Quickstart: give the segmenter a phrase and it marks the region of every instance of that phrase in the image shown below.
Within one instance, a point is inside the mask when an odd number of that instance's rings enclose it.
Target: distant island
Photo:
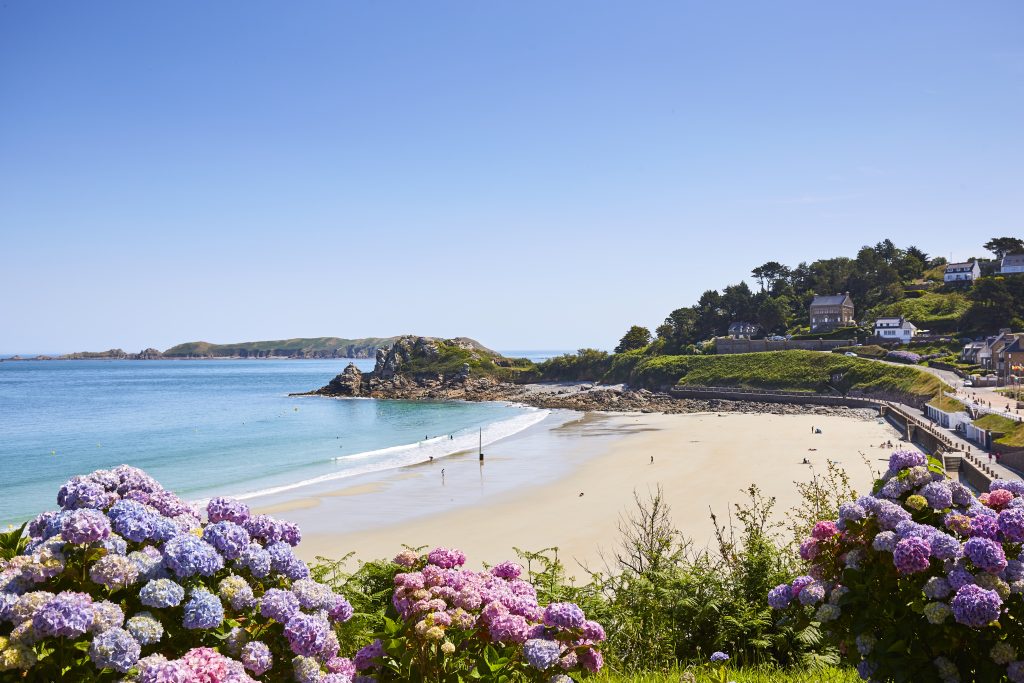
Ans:
[[[162,352],[154,348],[148,348],[138,353],[129,353],[119,348],[95,352],[79,352],[55,356],[40,355],[31,357],[15,356],[3,360],[15,361],[24,360],[148,360],[171,359],[268,359],[275,358],[312,359],[345,358],[373,358],[378,349],[390,347],[399,337],[379,338],[375,337],[351,339],[332,337],[320,337],[221,344],[199,341],[178,344]]]

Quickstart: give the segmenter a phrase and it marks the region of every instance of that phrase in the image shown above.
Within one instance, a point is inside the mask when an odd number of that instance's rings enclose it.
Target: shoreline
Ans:
[[[733,504],[743,501],[743,489],[756,482],[764,495],[775,497],[777,518],[799,501],[793,481],[804,481],[826,469],[829,459],[844,467],[858,491],[869,491],[873,478],[863,461],[865,455],[878,470],[891,451],[877,446],[889,439],[903,448],[890,424],[850,411],[845,415],[710,413],[664,414],[583,412],[556,425],[542,423],[491,445],[482,468],[472,452],[445,457],[443,479],[437,462],[397,468],[315,492],[263,501],[250,500],[254,509],[297,522],[305,532],[300,554],[309,561],[317,556],[338,559],[352,551],[361,560],[393,557],[405,544],[458,546],[476,563],[515,559],[514,546],[532,552],[557,545],[569,573],[602,568],[601,552],[612,549],[621,515],[634,505],[634,492],[643,498],[661,486],[677,528],[699,548],[714,540],[709,511],[727,520]],[[813,425],[823,429],[821,435],[810,432]]]

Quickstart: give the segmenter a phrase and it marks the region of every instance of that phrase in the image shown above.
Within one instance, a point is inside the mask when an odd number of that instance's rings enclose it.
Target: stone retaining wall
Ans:
[[[719,338],[715,340],[716,354],[733,354],[791,350],[795,349],[821,351],[829,351],[837,347],[850,346],[856,343],[856,340],[794,340],[742,339]]]

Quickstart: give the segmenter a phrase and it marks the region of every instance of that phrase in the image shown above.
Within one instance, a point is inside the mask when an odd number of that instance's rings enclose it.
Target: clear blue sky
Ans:
[[[1024,233],[1024,4],[1017,2],[459,2],[42,2],[3,0],[0,23],[0,352],[159,347],[197,338],[217,342],[302,336],[470,335],[495,348],[610,347],[632,322],[655,326],[674,308],[692,303],[702,291],[738,281],[766,259],[788,263],[846,254],[886,237],[955,259],[979,253],[988,236]]]

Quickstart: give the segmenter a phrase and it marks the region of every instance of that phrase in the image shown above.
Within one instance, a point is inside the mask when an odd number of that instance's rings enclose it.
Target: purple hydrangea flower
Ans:
[[[467,559],[462,551],[455,549],[450,549],[443,547],[437,547],[428,554],[428,563],[446,569],[462,566]]]
[[[886,530],[893,530],[900,522],[911,519],[910,513],[900,506],[887,500],[879,500],[876,510],[876,516],[881,527]]]
[[[339,595],[335,595],[333,604],[328,611],[329,617],[333,622],[340,623],[348,621],[354,615],[354,609],[348,600]]]
[[[224,620],[224,610],[220,601],[215,595],[204,589],[197,589],[193,591],[191,599],[187,602],[184,608],[183,626],[187,629],[212,629],[218,627]]]
[[[488,629],[492,642],[505,643],[522,643],[526,641],[530,625],[524,617],[514,614],[500,614],[495,616],[488,621]]]
[[[544,671],[552,667],[559,662],[561,651],[561,647],[559,643],[555,641],[534,638],[526,641],[523,648],[524,655],[530,666],[540,671]]]
[[[1007,566],[1000,574],[1000,578],[1010,583],[1024,579],[1024,563],[1019,560],[1007,560]]]
[[[923,591],[926,597],[932,600],[938,600],[947,597],[952,590],[952,588],[947,579],[940,577],[931,577],[925,584]]]
[[[965,585],[972,584],[975,582],[975,577],[968,571],[962,567],[956,567],[947,573],[947,579],[953,590],[957,590]]]
[[[87,632],[94,622],[94,614],[91,597],[87,594],[67,591],[59,594],[52,598],[32,615],[32,625],[37,634],[42,637],[62,637],[75,638]]]
[[[583,610],[573,603],[550,603],[544,612],[543,619],[545,626],[567,629],[575,629],[582,628],[586,620]]]
[[[261,675],[272,668],[273,662],[273,658],[269,648],[265,643],[258,641],[253,641],[248,643],[242,648],[241,655],[241,660],[246,669],[252,672],[257,676]]]
[[[1008,565],[1002,546],[997,542],[985,537],[972,537],[963,546],[965,556],[978,568],[992,574],[998,574]]]
[[[291,522],[283,521],[278,524],[281,541],[293,547],[298,545],[301,540],[301,530],[297,525]]]
[[[1006,540],[1015,543],[1024,541],[1024,508],[1015,507],[1005,509],[998,514],[997,521],[998,529]]]
[[[203,540],[215,548],[228,560],[234,560],[241,556],[250,544],[250,535],[242,526],[230,521],[223,520],[208,525],[203,532]]]
[[[725,662],[730,658],[728,654],[720,651],[717,651],[711,654],[710,661],[713,663]]]
[[[911,574],[925,571],[930,567],[929,557],[931,550],[930,544],[924,539],[912,536],[903,539],[898,542],[893,552],[893,562],[900,574]]]
[[[88,508],[73,511],[63,518],[61,526],[61,534],[65,541],[76,544],[85,544],[108,538],[111,532],[111,528],[109,520],[101,511]]]
[[[588,648],[578,652],[578,661],[580,666],[587,671],[591,673],[597,673],[603,666],[603,656],[601,652],[592,648]]]
[[[284,629],[284,634],[294,654],[312,657],[318,655],[326,646],[329,627],[326,622],[316,617],[296,612],[287,622]]]
[[[518,579],[522,571],[522,567],[516,563],[509,561],[505,561],[491,568],[490,572],[493,576],[508,580]]]
[[[281,533],[277,523],[273,518],[266,515],[256,515],[246,519],[243,525],[253,538],[260,539],[267,543],[275,542],[281,540]]]
[[[355,667],[359,671],[364,671],[368,669],[376,667],[384,654],[383,644],[379,639],[375,639],[373,642],[358,650],[354,660]]]
[[[996,517],[990,515],[986,513],[979,513],[972,517],[970,523],[970,535],[973,537],[981,537],[990,539],[994,539],[998,538],[999,529]]]
[[[953,493],[949,483],[942,481],[937,481],[926,484],[920,491],[920,494],[925,497],[931,509],[940,510],[953,507]]]
[[[244,525],[250,516],[250,511],[247,505],[234,499],[222,497],[218,497],[210,500],[207,505],[207,511],[209,522],[216,523],[223,521],[231,522],[238,525]]]
[[[960,541],[952,536],[943,532],[935,531],[929,538],[932,555],[938,559],[943,560],[954,560],[959,558],[962,553],[962,549]]]
[[[866,512],[863,506],[855,502],[846,502],[839,505],[839,520],[843,522],[858,521],[865,518]]]
[[[112,628],[118,628],[122,626],[124,622],[124,614],[120,606],[117,604],[105,600],[93,603],[94,619],[90,631],[94,633],[100,633]]]
[[[786,608],[789,604],[792,598],[789,584],[780,584],[768,592],[768,603],[771,608],[778,610]]]
[[[89,655],[97,669],[111,668],[121,673],[127,673],[137,662],[141,653],[141,646],[131,635],[128,631],[121,628],[112,628],[95,636],[89,649]]]
[[[289,591],[273,588],[265,592],[260,602],[260,612],[262,616],[286,624],[299,610],[299,602],[297,597]]]
[[[890,476],[897,473],[902,470],[927,464],[927,459],[924,454],[916,451],[899,450],[892,453],[889,460],[889,472]]]
[[[593,620],[589,620],[585,622],[583,629],[583,635],[584,639],[594,642],[600,642],[606,639],[606,635],[605,630],[601,624]]]
[[[973,584],[969,584],[961,587],[951,601],[954,616],[957,622],[973,628],[981,628],[997,620],[999,616],[1002,602],[997,592],[985,589]]]

